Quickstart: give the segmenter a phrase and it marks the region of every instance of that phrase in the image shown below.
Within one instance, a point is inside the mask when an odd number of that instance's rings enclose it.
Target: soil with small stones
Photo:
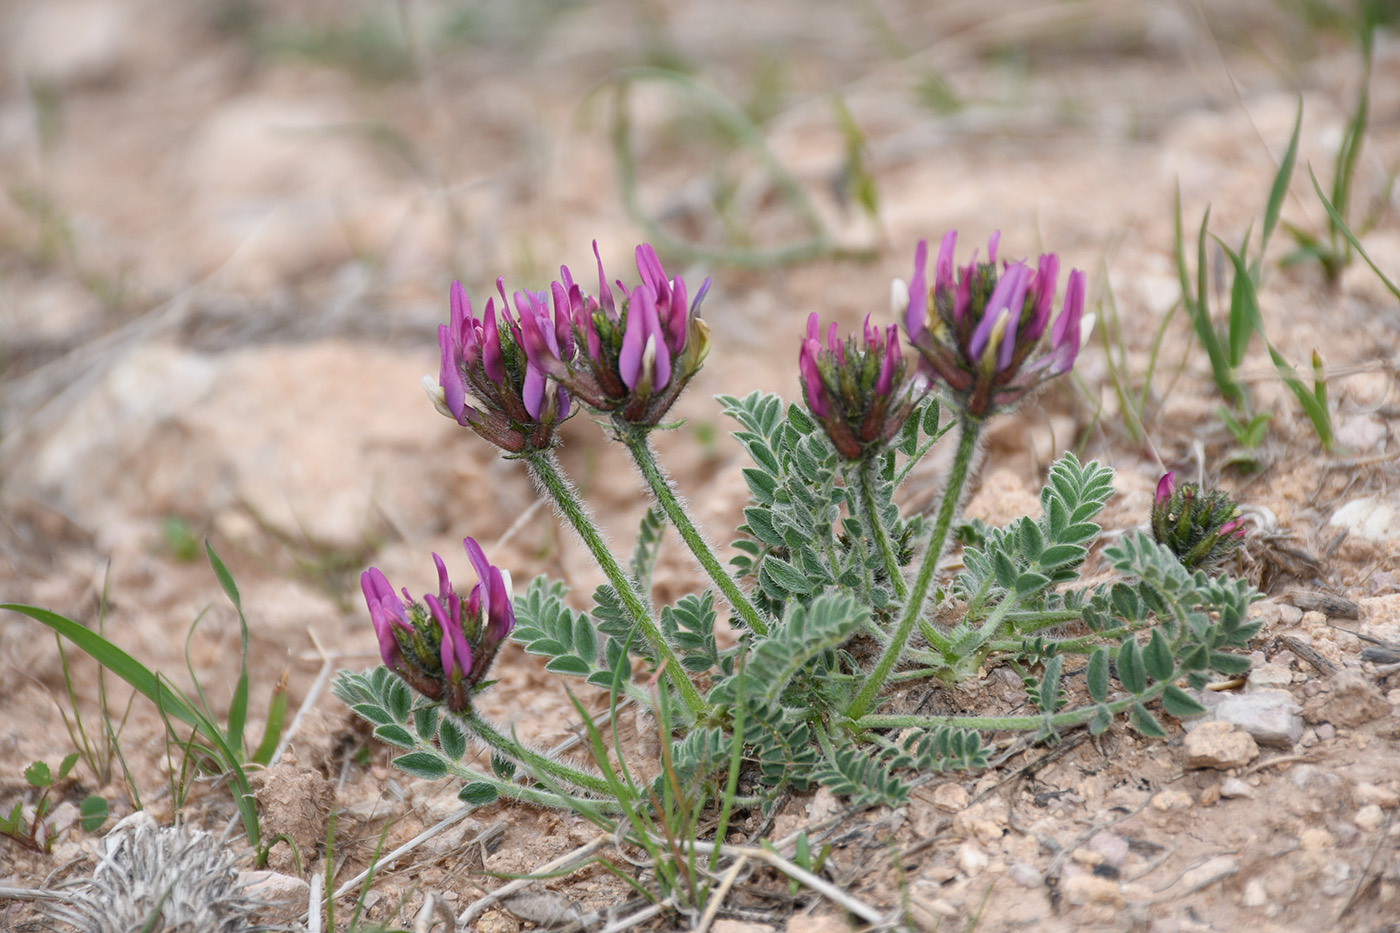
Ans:
[[[586,595],[601,577],[514,465],[436,414],[417,383],[438,365],[434,337],[453,277],[481,304],[501,274],[510,288],[541,288],[561,262],[591,275],[594,238],[612,275],[627,279],[632,246],[649,235],[627,211],[611,136],[619,69],[668,64],[746,108],[829,232],[831,248],[805,262],[754,270],[663,255],[670,271],[715,281],[705,306],[714,352],[676,410],[688,425],[657,440],[661,458],[716,542],[741,519],[743,458],[710,400],[716,393],[797,392],[795,341],[812,310],[846,328],[885,316],[890,278],[910,275],[915,242],[957,227],[965,253],[1000,228],[1003,257],[1056,250],[1066,266],[1088,270],[1098,329],[1073,375],[990,428],[966,512],[996,524],[1033,510],[1047,464],[1067,447],[1114,467],[1118,494],[1102,517],[1108,538],[1141,525],[1163,468],[1234,493],[1256,529],[1239,571],[1264,588],[1251,677],[1211,699],[1221,726],[1149,742],[1119,723],[1101,737],[1071,732],[1057,747],[1013,745],[985,775],[926,775],[905,807],[854,812],[823,791],[731,824],[730,842],[780,839],[802,829],[829,851],[820,876],[872,910],[925,930],[1392,930],[1400,913],[1400,682],[1400,494],[1395,483],[1400,304],[1360,260],[1329,284],[1315,264],[1278,265],[1290,247],[1283,225],[1270,241],[1260,305],[1269,340],[1304,372],[1319,353],[1339,448],[1326,454],[1257,340],[1240,373],[1270,424],[1250,470],[1221,424],[1204,354],[1188,335],[1172,255],[1174,189],[1190,232],[1210,206],[1210,229],[1229,245],[1254,236],[1301,97],[1305,122],[1283,223],[1320,234],[1326,221],[1305,166],[1327,183],[1363,74],[1353,39],[1264,0],[1201,7],[1131,0],[953,3],[421,3],[122,0],[17,0],[0,11],[0,600],[42,606],[93,626],[186,691],[197,678],[222,716],[236,675],[239,625],[201,554],[206,535],[236,576],[248,618],[253,734],[280,679],[299,718],[281,761],[253,782],[267,839],[282,834],[270,867],[310,880],[331,857],[335,885],[459,809],[455,784],[409,779],[325,687],[325,672],[378,660],[355,578],[371,562],[416,592],[432,585],[431,551],[464,571],[460,540],[470,533],[520,582],[543,571]],[[811,232],[756,157],[718,124],[710,97],[638,77],[626,98],[643,212],[688,242],[745,246],[759,257],[805,241]],[[582,818],[496,802],[379,869],[362,905],[369,920],[410,927],[429,894],[460,913],[484,892],[598,838]],[[99,835],[79,828],[75,804],[95,792],[123,817],[138,797],[161,823],[172,820],[171,770],[157,713],[138,698],[120,733],[124,762],[99,775],[82,763],[58,790],[49,852],[0,839],[0,888],[49,888],[92,870]],[[35,799],[22,770],[70,752],[64,666],[51,635],[28,617],[0,612],[0,812]],[[1370,258],[1400,280],[1400,225],[1389,180],[1400,163],[1400,40],[1383,32],[1376,43],[1368,130],[1351,197]],[[608,844],[598,862],[491,906],[472,925],[498,933],[573,922],[593,929],[645,906],[621,877],[647,884],[649,869]],[[539,660],[507,647],[481,713],[550,748],[578,735],[576,710]],[[713,930],[845,930],[838,903],[754,863],[727,895]],[[625,541],[645,507],[633,472],[586,416],[566,426],[561,457],[614,541]],[[955,690],[903,686],[892,704],[927,711],[1024,710],[1020,679],[996,668]],[[180,818],[221,833],[236,817],[226,785],[197,781]],[[858,205],[837,100],[865,136],[861,155],[878,188],[877,221]],[[662,550],[654,595],[664,603],[702,586],[672,538]],[[91,733],[100,684],[95,664],[69,650],[72,685]],[[910,509],[937,502],[943,450],[905,493]],[[32,929],[34,901],[0,898],[0,928]],[[628,710],[620,734],[640,761],[656,734]],[[638,929],[683,928],[700,919],[662,913]],[[1145,392],[1140,427],[1114,385]],[[109,677],[105,693],[122,722],[129,690]],[[335,913],[344,928],[359,886]]]

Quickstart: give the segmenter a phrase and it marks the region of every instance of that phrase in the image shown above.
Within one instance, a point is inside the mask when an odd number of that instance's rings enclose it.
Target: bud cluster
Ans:
[[[1168,472],[1159,480],[1151,513],[1151,529],[1156,542],[1169,547],[1188,570],[1207,569],[1227,559],[1238,549],[1246,533],[1245,521],[1239,517],[1235,502],[1228,494],[1218,490],[1202,491],[1196,484],[1188,483],[1176,486],[1173,472]]]
[[[836,323],[829,326],[823,348],[818,315],[814,311],[808,319],[807,334],[799,350],[800,374],[808,407],[844,459],[857,460],[877,451],[900,430],[920,395],[901,355],[896,326],[874,327],[866,317],[862,343],[854,335],[843,341],[838,337]]]

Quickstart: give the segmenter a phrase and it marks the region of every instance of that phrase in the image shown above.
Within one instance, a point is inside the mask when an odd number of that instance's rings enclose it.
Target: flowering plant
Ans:
[[[1245,647],[1257,627],[1245,619],[1254,592],[1243,582],[1207,576],[1191,569],[1240,536],[1232,508],[1166,486],[1152,517],[1159,541],[1131,532],[1101,552],[1113,578],[1091,586],[1078,581],[1100,529],[1094,520],[1112,493],[1112,471],[1066,454],[1049,469],[1038,518],[1021,517],[1001,528],[964,525],[961,573],[935,581],[985,423],[1074,365],[1084,328],[1085,276],[1072,270],[1054,323],[1059,258],[996,265],[997,241],[953,276],[954,233],[947,234],[928,285],[926,242],[917,249],[913,285],[894,289],[916,362],[903,358],[896,326],[867,323],[851,338],[811,315],[797,354],[805,406],[760,393],[718,398],[753,462],[742,474],[751,495],[727,570],[690,519],[646,440],[709,352],[708,331],[698,313],[708,279],[691,302],[684,278],[668,278],[650,246],[637,247],[638,285],[608,284],[598,257],[598,294],[588,296],[565,267],[547,292],[517,292],[503,330],[488,307],[479,323],[454,284],[451,321],[441,332],[443,369],[431,393],[442,410],[519,458],[595,558],[607,579],[584,612],[570,606],[566,588],[541,577],[510,602],[507,579],[468,537],[466,546],[479,580],[466,600],[454,591],[440,558],[438,594],[402,600],[374,568],[361,581],[385,666],[364,674],[342,672],[336,690],[384,741],[403,750],[395,764],[420,776],[458,775],[470,803],[505,797],[633,821],[638,845],[652,844],[638,814],[681,794],[693,816],[705,807],[763,806],[783,790],[821,784],[863,803],[906,800],[911,771],[987,766],[987,731],[1026,730],[1045,736],[1081,724],[1100,732],[1123,712],[1143,734],[1163,734],[1157,711],[1179,716],[1203,709],[1183,685],[1200,687],[1212,672],[1237,673],[1249,663],[1228,649]],[[505,736],[471,708],[500,642],[509,635],[547,665],[649,708],[663,736],[663,773],[649,790],[620,777],[594,732],[595,770],[568,765]],[[580,402],[608,420],[611,436],[626,447],[654,499],[626,567],[606,544],[554,455],[552,429]],[[901,711],[889,685],[914,679],[951,683],[977,676],[993,658],[1022,673],[1031,712],[948,717]],[[956,426],[958,436],[941,502],[933,516],[902,514],[894,495],[914,467]],[[649,575],[667,525],[674,528],[702,571],[695,590],[657,609]],[[491,774],[462,763],[469,736],[492,749]],[[1063,676],[1067,657],[1084,658],[1084,687],[1072,704]],[[714,629],[725,606],[739,644],[722,649]],[[941,622],[937,607],[957,599],[956,622]],[[653,670],[649,688],[633,680],[637,663]]]

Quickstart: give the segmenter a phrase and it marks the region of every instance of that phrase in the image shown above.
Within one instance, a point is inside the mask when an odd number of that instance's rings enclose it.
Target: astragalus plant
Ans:
[[[507,294],[502,282],[478,318],[461,285],[453,284],[450,322],[440,329],[441,372],[424,383],[439,410],[521,462],[594,556],[607,579],[580,610],[562,584],[540,577],[511,597],[509,575],[494,566],[471,537],[464,543],[479,582],[460,592],[437,557],[438,593],[401,599],[377,569],[362,581],[385,666],[338,677],[337,693],[401,754],[394,763],[417,776],[461,778],[463,800],[480,803],[504,797],[638,822],[637,810],[672,806],[678,798],[726,816],[735,805],[761,806],[786,790],[822,785],[861,802],[899,803],[918,771],[986,767],[992,733],[1024,730],[1046,738],[1080,723],[1100,732],[1122,713],[1145,735],[1163,734],[1155,706],[1176,717],[1202,711],[1187,689],[1248,666],[1239,653],[1257,628],[1245,616],[1254,592],[1243,582],[1187,568],[1203,541],[1156,518],[1169,543],[1130,530],[1099,555],[1108,581],[1085,586],[1079,576],[1101,530],[1094,520],[1112,493],[1110,469],[1066,454],[1049,469],[1037,517],[1021,517],[1000,528],[967,524],[961,573],[941,581],[937,573],[985,426],[1073,367],[1086,330],[1084,274],[1073,270],[1059,297],[1059,259],[998,262],[996,236],[985,260],[954,266],[955,234],[946,235],[929,270],[927,243],[919,243],[912,282],[895,286],[897,325],[865,323],[862,333],[846,338],[811,314],[796,351],[804,398],[793,405],[767,393],[719,398],[753,464],[742,471],[750,496],[727,569],[692,522],[649,441],[712,348],[700,307],[710,283],[692,293],[644,243],[636,252],[639,282],[609,281],[599,259],[597,292],[590,294],[566,268],[547,291]],[[546,660],[546,668],[649,708],[663,736],[660,777],[641,785],[600,741],[612,729],[588,727],[598,769],[579,767],[535,751],[478,715],[471,701],[488,686],[487,668],[505,636]],[[612,553],[554,454],[559,424],[583,408],[628,450],[654,502],[628,558]],[[991,663],[1005,663],[1024,676],[1029,698],[1021,715],[928,716],[895,708],[893,685],[918,680],[950,685],[981,675]],[[955,448],[940,504],[931,515],[901,513],[894,497],[913,467],[951,430]],[[673,526],[696,560],[694,589],[670,605],[655,605],[649,575],[665,525]],[[722,613],[739,639],[722,649],[714,629]],[[490,749],[490,769],[466,763],[472,745]],[[1066,683],[1079,671],[1087,688],[1072,705]],[[1235,540],[1241,526],[1216,524],[1205,534]]]

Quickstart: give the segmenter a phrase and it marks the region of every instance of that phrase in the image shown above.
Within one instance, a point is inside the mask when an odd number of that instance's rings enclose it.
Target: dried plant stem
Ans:
[[[533,451],[524,457],[532,475],[548,493],[603,570],[624,608],[658,655],[667,678],[680,694],[691,716],[698,718],[708,709],[698,690],[686,675],[673,650],[658,628],[634,583],[626,574],[603,540],[576,491],[559,469],[557,458],[549,451]]]
[[[916,624],[922,615],[930,584],[942,554],[976,447],[981,421],[962,415],[959,443],[934,526],[931,531],[919,571],[909,595],[899,624],[868,679],[848,710],[851,719],[860,719],[871,707],[901,655]]]
[[[458,927],[463,929],[488,908],[503,899],[527,887],[536,881],[552,877],[558,872],[590,858],[594,853],[612,840],[612,834],[605,834],[597,837],[591,841],[538,868],[532,877],[519,878],[485,894],[469,905],[457,918]]]
[[[760,635],[768,634],[769,629],[756,608],[732,577],[726,572],[685,511],[658,465],[648,443],[647,430],[624,422],[615,422],[617,433],[627,447],[658,503],[702,567],[708,574],[734,610],[750,630]]]

